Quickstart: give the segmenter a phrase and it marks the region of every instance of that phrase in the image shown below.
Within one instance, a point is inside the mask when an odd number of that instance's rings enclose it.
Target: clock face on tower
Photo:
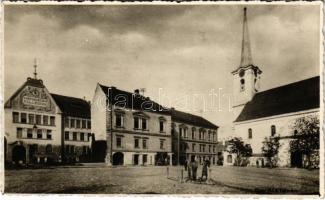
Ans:
[[[241,69],[243,70],[240,70],[239,75],[241,77],[243,77],[245,74],[245,70]]]

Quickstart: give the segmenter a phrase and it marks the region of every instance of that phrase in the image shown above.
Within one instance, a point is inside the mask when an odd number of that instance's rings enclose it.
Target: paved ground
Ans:
[[[181,168],[177,167],[169,167],[169,178],[167,178],[167,167],[124,167],[112,168],[100,166],[85,166],[83,167],[60,167],[49,169],[43,169],[5,170],[5,192],[10,193],[97,193],[109,194],[111,193],[174,194],[260,194],[264,193],[273,194],[318,194],[319,186],[318,176],[319,170],[310,171],[302,169],[272,169],[243,167],[212,167],[211,178],[213,179],[207,183],[201,183],[181,182]],[[183,176],[186,178],[186,171]],[[199,169],[199,174],[201,173],[201,169]]]

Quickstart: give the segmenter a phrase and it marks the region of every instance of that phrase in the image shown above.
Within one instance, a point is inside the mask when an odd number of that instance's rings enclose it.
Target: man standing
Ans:
[[[191,162],[192,174],[192,178],[195,182],[196,181],[197,173],[198,165],[198,161],[197,163],[196,157],[192,163]]]

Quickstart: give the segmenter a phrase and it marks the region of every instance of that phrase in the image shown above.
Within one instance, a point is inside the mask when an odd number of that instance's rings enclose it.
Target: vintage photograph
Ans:
[[[62,4],[48,4],[40,2],[35,4],[3,3],[3,106],[2,149],[4,172],[3,193],[86,194],[101,194],[248,195],[322,195],[321,159],[323,159],[321,125],[323,108],[322,83],[322,2],[299,3],[194,3],[166,3]]]

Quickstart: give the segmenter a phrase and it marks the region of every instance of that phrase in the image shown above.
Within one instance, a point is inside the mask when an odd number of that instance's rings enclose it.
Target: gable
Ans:
[[[37,80],[31,79],[29,78],[22,87],[18,89],[12,97],[6,102],[5,107],[7,108],[11,108],[19,110],[26,110],[42,112],[55,113],[56,111],[56,105],[44,85],[43,85],[41,80]],[[40,82],[35,82],[38,81]]]
[[[245,105],[242,111],[234,122],[239,122],[278,115],[283,114],[301,111],[319,108],[320,104],[320,95],[319,97],[320,89],[320,81],[319,76],[297,82],[286,85],[280,87],[257,93],[255,95],[252,100]]]

